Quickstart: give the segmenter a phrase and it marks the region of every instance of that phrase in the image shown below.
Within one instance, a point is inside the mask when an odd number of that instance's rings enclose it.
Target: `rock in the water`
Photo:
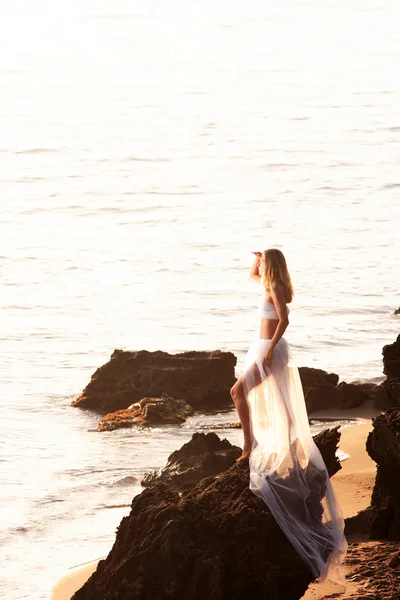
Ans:
[[[109,431],[121,428],[131,427],[132,425],[143,426],[153,426],[169,424],[180,424],[186,421],[187,417],[193,414],[194,410],[188,403],[181,399],[174,398],[164,393],[160,398],[144,398],[127,409],[120,410],[106,415],[99,423],[97,427],[98,431]]]
[[[341,409],[349,409],[357,407],[361,405],[369,399],[374,397],[378,386],[370,383],[361,383],[357,382],[349,383],[344,382],[338,383],[339,379],[338,375],[333,373],[329,373],[323,370],[306,367],[300,367],[299,372],[302,383],[305,399],[308,414],[324,409],[336,408]]]
[[[373,429],[368,436],[366,446],[368,453],[377,464],[377,474],[371,500],[371,515],[370,534],[373,539],[379,539],[400,540],[400,409],[393,409],[373,419]]]
[[[174,482],[178,489],[183,490],[192,487],[205,477],[214,476],[229,468],[242,453],[241,448],[231,445],[229,441],[225,439],[221,440],[213,431],[206,434],[195,432],[190,441],[174,452],[168,458],[167,464],[161,469],[146,474],[140,483],[144,486],[148,486],[160,480]]]
[[[400,307],[396,309],[395,310],[393,314],[395,315],[399,315],[400,313]]]
[[[186,352],[179,354],[171,354],[159,351],[155,352],[142,351],[134,352],[115,350],[111,356],[110,361],[101,367],[93,374],[90,382],[83,391],[81,396],[72,402],[73,406],[92,409],[107,413],[126,408],[145,397],[158,397],[165,393],[177,398],[183,398],[194,408],[212,408],[226,406],[233,406],[230,394],[230,389],[236,380],[234,372],[236,357],[231,353],[217,350],[213,352]]]

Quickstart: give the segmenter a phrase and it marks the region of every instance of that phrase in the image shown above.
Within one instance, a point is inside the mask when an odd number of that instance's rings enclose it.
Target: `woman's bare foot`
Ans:
[[[241,455],[235,462],[238,462],[242,460],[250,458],[249,457],[251,452],[251,448],[248,448],[244,447]]]

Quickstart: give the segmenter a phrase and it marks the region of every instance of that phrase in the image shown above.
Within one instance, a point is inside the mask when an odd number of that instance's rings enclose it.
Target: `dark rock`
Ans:
[[[388,378],[383,382],[375,399],[374,404],[376,408],[384,409],[400,407],[400,334],[394,343],[392,344],[385,345],[382,350],[383,360],[383,372]]]
[[[312,414],[312,413],[322,409],[329,409],[336,406],[337,393],[337,389],[335,386],[325,383],[321,383],[305,390],[304,389],[304,394],[307,412],[308,414]]]
[[[299,367],[299,372],[301,381],[304,389],[306,390],[307,388],[319,385],[322,383],[328,384],[334,386],[336,386],[339,380],[339,376],[333,373],[329,373],[321,369],[312,368],[308,367]]]
[[[384,374],[390,379],[396,379],[400,377],[400,336],[399,334],[395,342],[391,344],[385,345],[382,350],[384,368],[383,369]]]
[[[241,448],[231,445],[227,439],[221,440],[215,432],[205,433],[194,433],[190,441],[183,445],[180,449],[173,452],[168,458],[167,464],[161,469],[146,474],[141,482],[142,486],[148,486],[160,480],[167,481],[173,481],[178,489],[183,490],[192,487],[205,477],[214,476],[229,468],[242,453]]]
[[[400,551],[392,556],[388,564],[389,567],[394,568],[399,567],[400,565]]]
[[[130,514],[122,519],[117,531],[116,540],[107,558],[99,562],[97,570],[74,596],[72,600],[192,600],[245,600],[249,598],[275,600],[297,600],[302,597],[313,577],[304,563],[285,536],[262,500],[250,491],[248,461],[240,461],[218,476],[205,478],[195,487],[181,494],[172,482],[160,482],[144,491],[133,500]]]
[[[321,409],[335,407],[337,390],[336,387],[340,376],[333,373],[329,373],[323,370],[307,367],[299,367],[299,373],[302,384],[308,415]]]
[[[368,453],[377,464],[377,474],[371,500],[371,518],[370,535],[372,539],[381,539],[400,540],[400,409],[393,409],[373,419],[373,429],[368,436],[366,446]]]
[[[141,351],[134,353],[115,349],[109,362],[96,370],[81,396],[72,402],[73,406],[92,409],[107,413],[127,408],[144,397],[158,397],[165,393],[177,398],[183,398],[196,409],[228,406],[232,406],[230,389],[236,380],[234,373],[236,358],[232,353],[219,351],[209,352],[186,352],[179,354],[171,354],[159,351],[155,352]]]
[[[339,378],[338,375],[321,370],[305,367],[300,367],[299,371],[304,393],[307,411],[309,415],[319,410],[332,408],[343,409],[350,409],[360,406],[375,395],[378,387],[374,384],[357,382],[349,383],[344,382],[338,383]]]
[[[144,398],[127,409],[120,410],[106,415],[99,423],[97,427],[98,431],[108,431],[123,428],[131,427],[132,425],[143,426],[153,426],[169,424],[180,424],[186,421],[187,417],[194,413],[193,408],[183,400],[179,399],[164,394],[159,398]]]
[[[204,478],[210,476],[215,476],[230,467],[241,454],[241,448],[231,445],[229,441],[225,439],[221,440],[215,432],[205,433],[194,433],[190,441],[183,445],[179,450],[175,451],[168,457],[167,464],[162,468],[146,474],[140,483],[146,487],[154,484],[159,481],[173,482],[179,490],[186,490],[196,484]],[[335,453],[340,439],[339,426],[332,429],[327,429],[314,436],[314,440],[322,455],[330,477],[341,469],[340,462]]]
[[[339,431],[339,426],[331,429],[325,429],[313,437],[315,443],[319,449],[328,471],[329,477],[331,477],[342,468],[339,460],[336,455],[341,435]]]
[[[376,396],[381,386],[381,384],[377,384],[369,382],[363,382],[359,380],[356,380],[351,382],[352,385],[356,385],[357,387],[365,392],[369,399],[374,399]]]
[[[395,315],[399,315],[400,313],[400,307],[396,309],[395,310],[393,314]]]
[[[371,508],[369,507],[359,512],[357,515],[345,519],[345,535],[348,536],[356,534],[364,535],[369,533],[370,529],[371,513]],[[359,544],[352,544],[353,546]]]
[[[342,382],[338,384],[337,388],[336,407],[343,409],[350,409],[355,408],[362,405],[368,400],[370,396],[362,385],[351,383]]]

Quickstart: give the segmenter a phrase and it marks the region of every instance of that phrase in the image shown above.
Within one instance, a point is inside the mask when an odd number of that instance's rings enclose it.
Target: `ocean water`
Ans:
[[[205,0],[201,3],[124,0],[17,1],[0,3],[0,159],[1,201],[0,269],[1,403],[0,595],[4,600],[49,599],[51,586],[69,567],[107,554],[116,529],[146,470],[163,465],[168,455],[202,427],[237,419],[234,412],[211,416],[197,415],[180,428],[96,433],[97,416],[69,407],[96,368],[107,361],[114,348],[177,351],[218,348],[236,353],[239,372],[248,344],[257,328],[260,290],[248,276],[253,251],[274,246],[284,250],[296,290],[286,336],[298,363],[337,372],[342,380],[382,380],[381,348],[399,334],[399,318],[392,314],[399,305],[400,148],[399,7],[390,0],[260,1]],[[227,428],[218,433],[239,444],[241,433]]]

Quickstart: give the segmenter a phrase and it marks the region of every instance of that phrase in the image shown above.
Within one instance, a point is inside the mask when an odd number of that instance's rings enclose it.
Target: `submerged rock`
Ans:
[[[99,423],[97,427],[98,431],[109,431],[121,428],[127,428],[133,425],[142,426],[155,426],[169,424],[180,424],[186,421],[187,417],[193,414],[194,410],[188,403],[181,399],[174,398],[164,393],[160,398],[144,398],[127,409],[120,410],[106,415]]]
[[[370,534],[373,539],[379,539],[400,540],[400,409],[393,409],[373,419],[373,429],[368,436],[366,446],[368,453],[377,464],[377,473],[371,500],[371,511]]]
[[[78,398],[71,403],[75,407],[93,409],[107,413],[126,408],[145,397],[159,397],[164,393],[177,398],[183,398],[194,408],[212,408],[232,405],[230,389],[236,380],[234,372],[236,357],[231,353],[218,350],[211,352],[186,352],[179,354],[171,354],[159,351],[153,352],[144,351],[132,352],[115,350],[111,356],[110,360],[93,374],[89,383]]]

